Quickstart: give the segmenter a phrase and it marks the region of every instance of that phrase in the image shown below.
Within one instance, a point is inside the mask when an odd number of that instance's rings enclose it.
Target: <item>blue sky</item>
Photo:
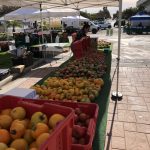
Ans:
[[[123,0],[123,10],[130,7],[135,7],[136,6],[136,2],[139,0]],[[85,10],[90,13],[95,13],[99,11],[99,10],[103,8],[94,8],[94,10],[90,8],[84,10],[85,12]],[[109,12],[110,10],[111,15],[117,11],[118,9],[119,8],[112,7],[108,7]]]

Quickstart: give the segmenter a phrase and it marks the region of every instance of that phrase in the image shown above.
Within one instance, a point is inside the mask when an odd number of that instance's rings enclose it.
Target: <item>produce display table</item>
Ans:
[[[104,53],[108,53],[112,51],[113,46],[112,43],[104,41],[105,40],[99,40],[98,43],[97,48],[99,51],[103,51]]]
[[[54,56],[56,52],[63,52],[63,48],[70,47],[70,43],[43,43],[45,44],[40,44],[31,46],[31,48],[34,48],[34,51],[37,50],[42,52],[42,56],[45,58],[47,58],[49,52],[52,52],[53,56]]]
[[[109,101],[109,96],[111,85],[110,73],[111,65],[111,51],[107,52],[109,53],[105,53],[105,62],[107,66],[107,70],[105,74],[103,76],[104,85],[101,90],[97,97],[94,101],[99,107],[99,114],[98,116],[96,129],[95,133],[95,137],[93,143],[93,150],[95,150],[104,149],[105,133],[106,129],[107,117],[107,112]],[[43,85],[44,82],[47,78],[55,76],[55,73],[52,73],[50,74],[37,83],[39,85]],[[73,58],[71,58],[71,59],[63,64],[60,68],[60,69],[66,67],[64,66],[68,66],[68,63],[71,61],[73,61]],[[102,51],[101,53],[103,53]]]
[[[27,91],[24,89],[14,89],[6,93],[7,95],[20,96],[27,98],[27,99],[20,98],[16,101],[15,98],[5,98],[8,100],[1,103],[7,108],[6,102],[10,99],[12,100],[11,107],[14,102],[19,102],[21,103],[18,103],[32,111],[32,107],[35,111],[34,107],[38,108],[42,108],[41,111],[47,113],[46,111],[51,111],[55,105],[59,108],[59,105],[64,106],[60,109],[56,109],[55,109],[53,113],[58,113],[58,111],[63,111],[59,113],[64,115],[63,122],[56,122],[59,128],[63,131],[58,134],[54,133],[57,128],[53,129],[52,135],[48,135],[52,140],[48,140],[41,146],[40,150],[52,149],[56,150],[58,145],[62,150],[95,150],[104,149],[105,137],[106,126],[107,120],[107,113],[109,100],[109,96],[111,85],[110,73],[111,65],[111,50],[107,53],[100,51],[92,51],[92,50],[88,52],[91,55],[85,55],[79,59],[76,59],[73,57],[63,64],[56,70],[48,75]],[[63,113],[68,109],[71,109],[70,122],[64,120],[67,115]],[[35,90],[39,94],[39,98],[35,100],[32,99],[35,97]],[[60,139],[60,141],[53,139],[54,135]],[[67,142],[64,142],[64,138],[65,138]],[[62,124],[65,123],[65,126]],[[52,127],[52,124],[49,125]],[[51,146],[54,145],[54,148]],[[69,117],[69,111],[68,114]],[[31,119],[32,122],[32,116]],[[66,129],[63,128],[66,127]]]

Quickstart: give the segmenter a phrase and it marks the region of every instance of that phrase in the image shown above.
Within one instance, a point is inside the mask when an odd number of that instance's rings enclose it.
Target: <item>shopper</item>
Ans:
[[[30,43],[30,38],[28,34],[26,34],[25,37],[25,44],[27,48],[27,51],[31,50],[29,49]]]
[[[77,32],[76,40],[79,40],[84,37],[88,35],[85,35],[89,32],[90,26],[88,23],[85,23],[82,29]]]
[[[65,32],[64,31],[62,35],[59,39],[59,43],[69,43],[69,41],[68,34]]]

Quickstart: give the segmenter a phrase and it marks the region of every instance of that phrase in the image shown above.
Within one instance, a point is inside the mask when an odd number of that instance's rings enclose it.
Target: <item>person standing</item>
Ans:
[[[88,32],[89,32],[90,26],[88,23],[85,23],[82,29],[77,32],[76,40],[80,40],[81,38],[86,37]]]
[[[28,34],[26,34],[25,37],[25,44],[27,48],[27,51],[31,50],[29,49],[30,43],[30,38]]]

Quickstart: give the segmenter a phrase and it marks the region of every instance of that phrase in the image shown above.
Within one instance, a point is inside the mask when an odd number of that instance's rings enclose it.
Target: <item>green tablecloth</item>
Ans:
[[[104,82],[104,86],[100,92],[100,93],[95,102],[96,103],[99,105],[99,114],[97,122],[97,126],[95,134],[95,137],[93,143],[93,150],[102,150],[104,149],[105,137],[106,129],[108,109],[109,100],[109,96],[111,87],[111,80],[110,76],[111,66],[111,52],[110,52],[106,54],[106,61],[107,67],[108,65],[107,71],[103,78]]]

